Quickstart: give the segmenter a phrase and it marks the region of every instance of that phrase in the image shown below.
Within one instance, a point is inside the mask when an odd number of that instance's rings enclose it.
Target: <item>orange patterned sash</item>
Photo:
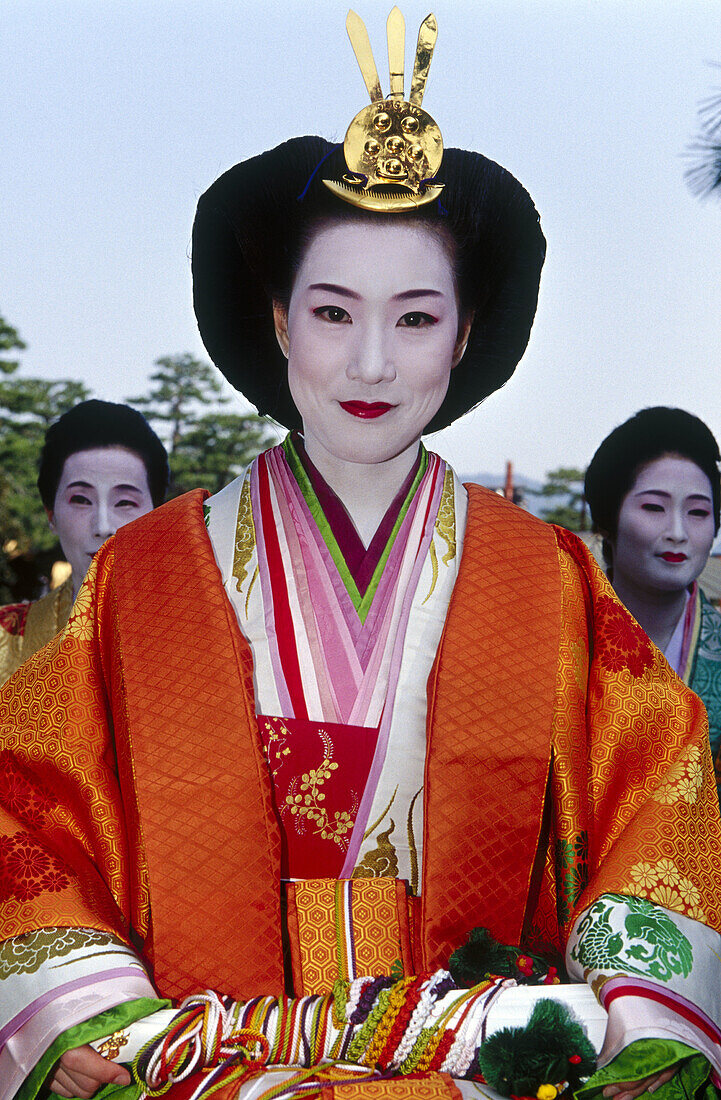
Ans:
[[[240,997],[284,989],[280,939],[279,832],[271,806],[270,778],[256,726],[252,689],[252,662],[224,591],[204,525],[200,491],[193,492],[119,531],[116,537],[116,581],[118,600],[118,626],[141,830],[147,858],[152,903],[153,957],[156,982],[165,995],[178,995],[209,986]]]
[[[334,1100],[388,1100],[461,1100],[462,1094],[449,1075],[442,1073],[431,1073],[421,1077],[388,1079],[363,1083],[345,1082],[340,1086],[331,1089]]]
[[[429,681],[428,747],[426,768],[424,857],[421,929],[423,970],[441,966],[474,926],[486,926],[502,943],[519,943],[541,831],[547,779],[550,765],[552,722],[561,625],[561,583],[554,530],[487,490],[469,484],[469,511],[460,569],[435,665]]]

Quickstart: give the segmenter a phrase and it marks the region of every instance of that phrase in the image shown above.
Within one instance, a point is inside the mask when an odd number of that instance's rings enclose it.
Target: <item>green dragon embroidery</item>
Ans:
[[[585,969],[631,973],[667,982],[675,975],[689,976],[693,963],[692,945],[664,910],[646,899],[609,894],[605,895],[589,908],[579,925],[577,939],[571,950],[571,957]],[[622,906],[627,910],[623,930],[612,927],[611,916],[617,906]]]

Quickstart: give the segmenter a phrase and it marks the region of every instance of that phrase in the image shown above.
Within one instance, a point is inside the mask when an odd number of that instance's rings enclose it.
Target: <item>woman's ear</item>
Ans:
[[[55,532],[56,528],[55,529],[54,513],[52,509],[46,508],[43,510],[45,510],[48,521],[51,531]]]
[[[451,367],[455,368],[461,360],[465,352],[470,335],[475,315],[475,311],[469,311],[459,323],[458,335],[454,349]]]
[[[288,358],[289,350],[288,321],[288,309],[275,299],[273,302],[273,317],[276,336],[279,345],[285,357]]]

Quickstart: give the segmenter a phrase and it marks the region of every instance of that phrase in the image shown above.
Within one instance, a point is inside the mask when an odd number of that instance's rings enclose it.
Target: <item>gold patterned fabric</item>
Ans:
[[[114,573],[112,543],[88,574],[65,632],[26,665],[21,679],[0,700],[4,740],[0,763],[0,802],[5,834],[2,914],[7,935],[21,935],[48,924],[95,928],[127,938],[133,928],[162,967],[172,992],[190,991],[197,983],[256,993],[255,972],[274,989],[281,971],[277,854],[280,846],[269,775],[252,708],[252,664],[219,582],[199,502],[174,502],[135,528],[132,548],[117,536],[124,568]],[[504,528],[528,554],[530,518],[487,495],[474,497],[459,578],[429,690],[429,751],[426,769],[423,923],[417,957],[424,966],[441,964],[474,923],[486,924],[507,942],[527,934],[561,948],[576,913],[603,892],[636,892],[721,929],[721,887],[709,853],[721,847],[718,808],[712,786],[701,703],[682,686],[572,538],[539,526],[551,553],[540,555],[527,591],[508,584],[520,560],[512,546],[491,550]],[[258,884],[253,947],[227,937],[206,897],[223,884],[223,906],[234,913],[236,891],[226,872],[235,857],[243,868],[244,897]],[[542,568],[548,571],[553,617],[527,614]],[[132,562],[145,569],[161,549],[180,569],[132,576]],[[193,553],[193,585],[176,585]],[[267,958],[258,951],[260,926],[269,943]],[[248,979],[240,976],[239,952],[245,953]],[[539,633],[527,655],[529,626]],[[113,726],[107,724],[107,697],[112,700]],[[178,924],[190,940],[181,951]],[[478,842],[491,829],[493,845]],[[155,886],[151,925],[149,892]]]
[[[678,678],[617,598],[578,540],[559,531],[561,573],[564,578],[562,615],[563,621],[554,721],[554,764],[550,783],[556,808],[546,855],[538,906],[532,918],[532,939],[541,945],[554,938],[559,921],[568,934],[577,916],[603,893],[638,896],[721,930],[721,894],[718,883],[720,865],[710,854],[719,850],[719,824],[709,775],[712,771],[703,708],[695,696],[683,691]],[[587,569],[591,585],[586,590],[578,584],[577,564]],[[583,713],[587,739],[585,746],[579,745],[579,718]]]
[[[13,604],[0,608],[0,684],[4,683],[25,661],[59,633],[67,623],[72,606],[72,576],[39,600],[26,604]]]
[[[412,973],[408,902],[405,885],[397,879],[380,877],[360,880],[310,879],[287,884],[288,929],[293,967],[293,982],[296,995],[325,994],[339,977],[351,981],[368,974]]]

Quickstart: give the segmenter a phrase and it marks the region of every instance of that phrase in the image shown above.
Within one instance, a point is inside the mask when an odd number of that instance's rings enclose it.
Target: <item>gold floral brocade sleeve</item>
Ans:
[[[563,579],[563,620],[553,724],[553,757],[549,835],[541,886],[531,920],[531,939],[539,944],[556,942],[559,926],[565,943],[577,916],[604,893],[643,897],[721,930],[721,872],[711,853],[721,851],[721,832],[703,704],[681,682],[620,601],[582,542],[560,528],[557,533],[560,571]]]
[[[108,543],[93,562],[64,630],[26,663],[0,691],[0,915],[3,940],[45,927],[89,928],[113,935],[129,943],[131,926],[142,936],[147,932],[147,892],[142,855],[133,822],[133,808],[122,801],[120,773],[132,763],[121,759],[107,715],[108,693],[123,694],[117,646],[107,645],[104,634],[115,629],[111,624],[113,547]],[[122,706],[115,709],[122,721]]]

